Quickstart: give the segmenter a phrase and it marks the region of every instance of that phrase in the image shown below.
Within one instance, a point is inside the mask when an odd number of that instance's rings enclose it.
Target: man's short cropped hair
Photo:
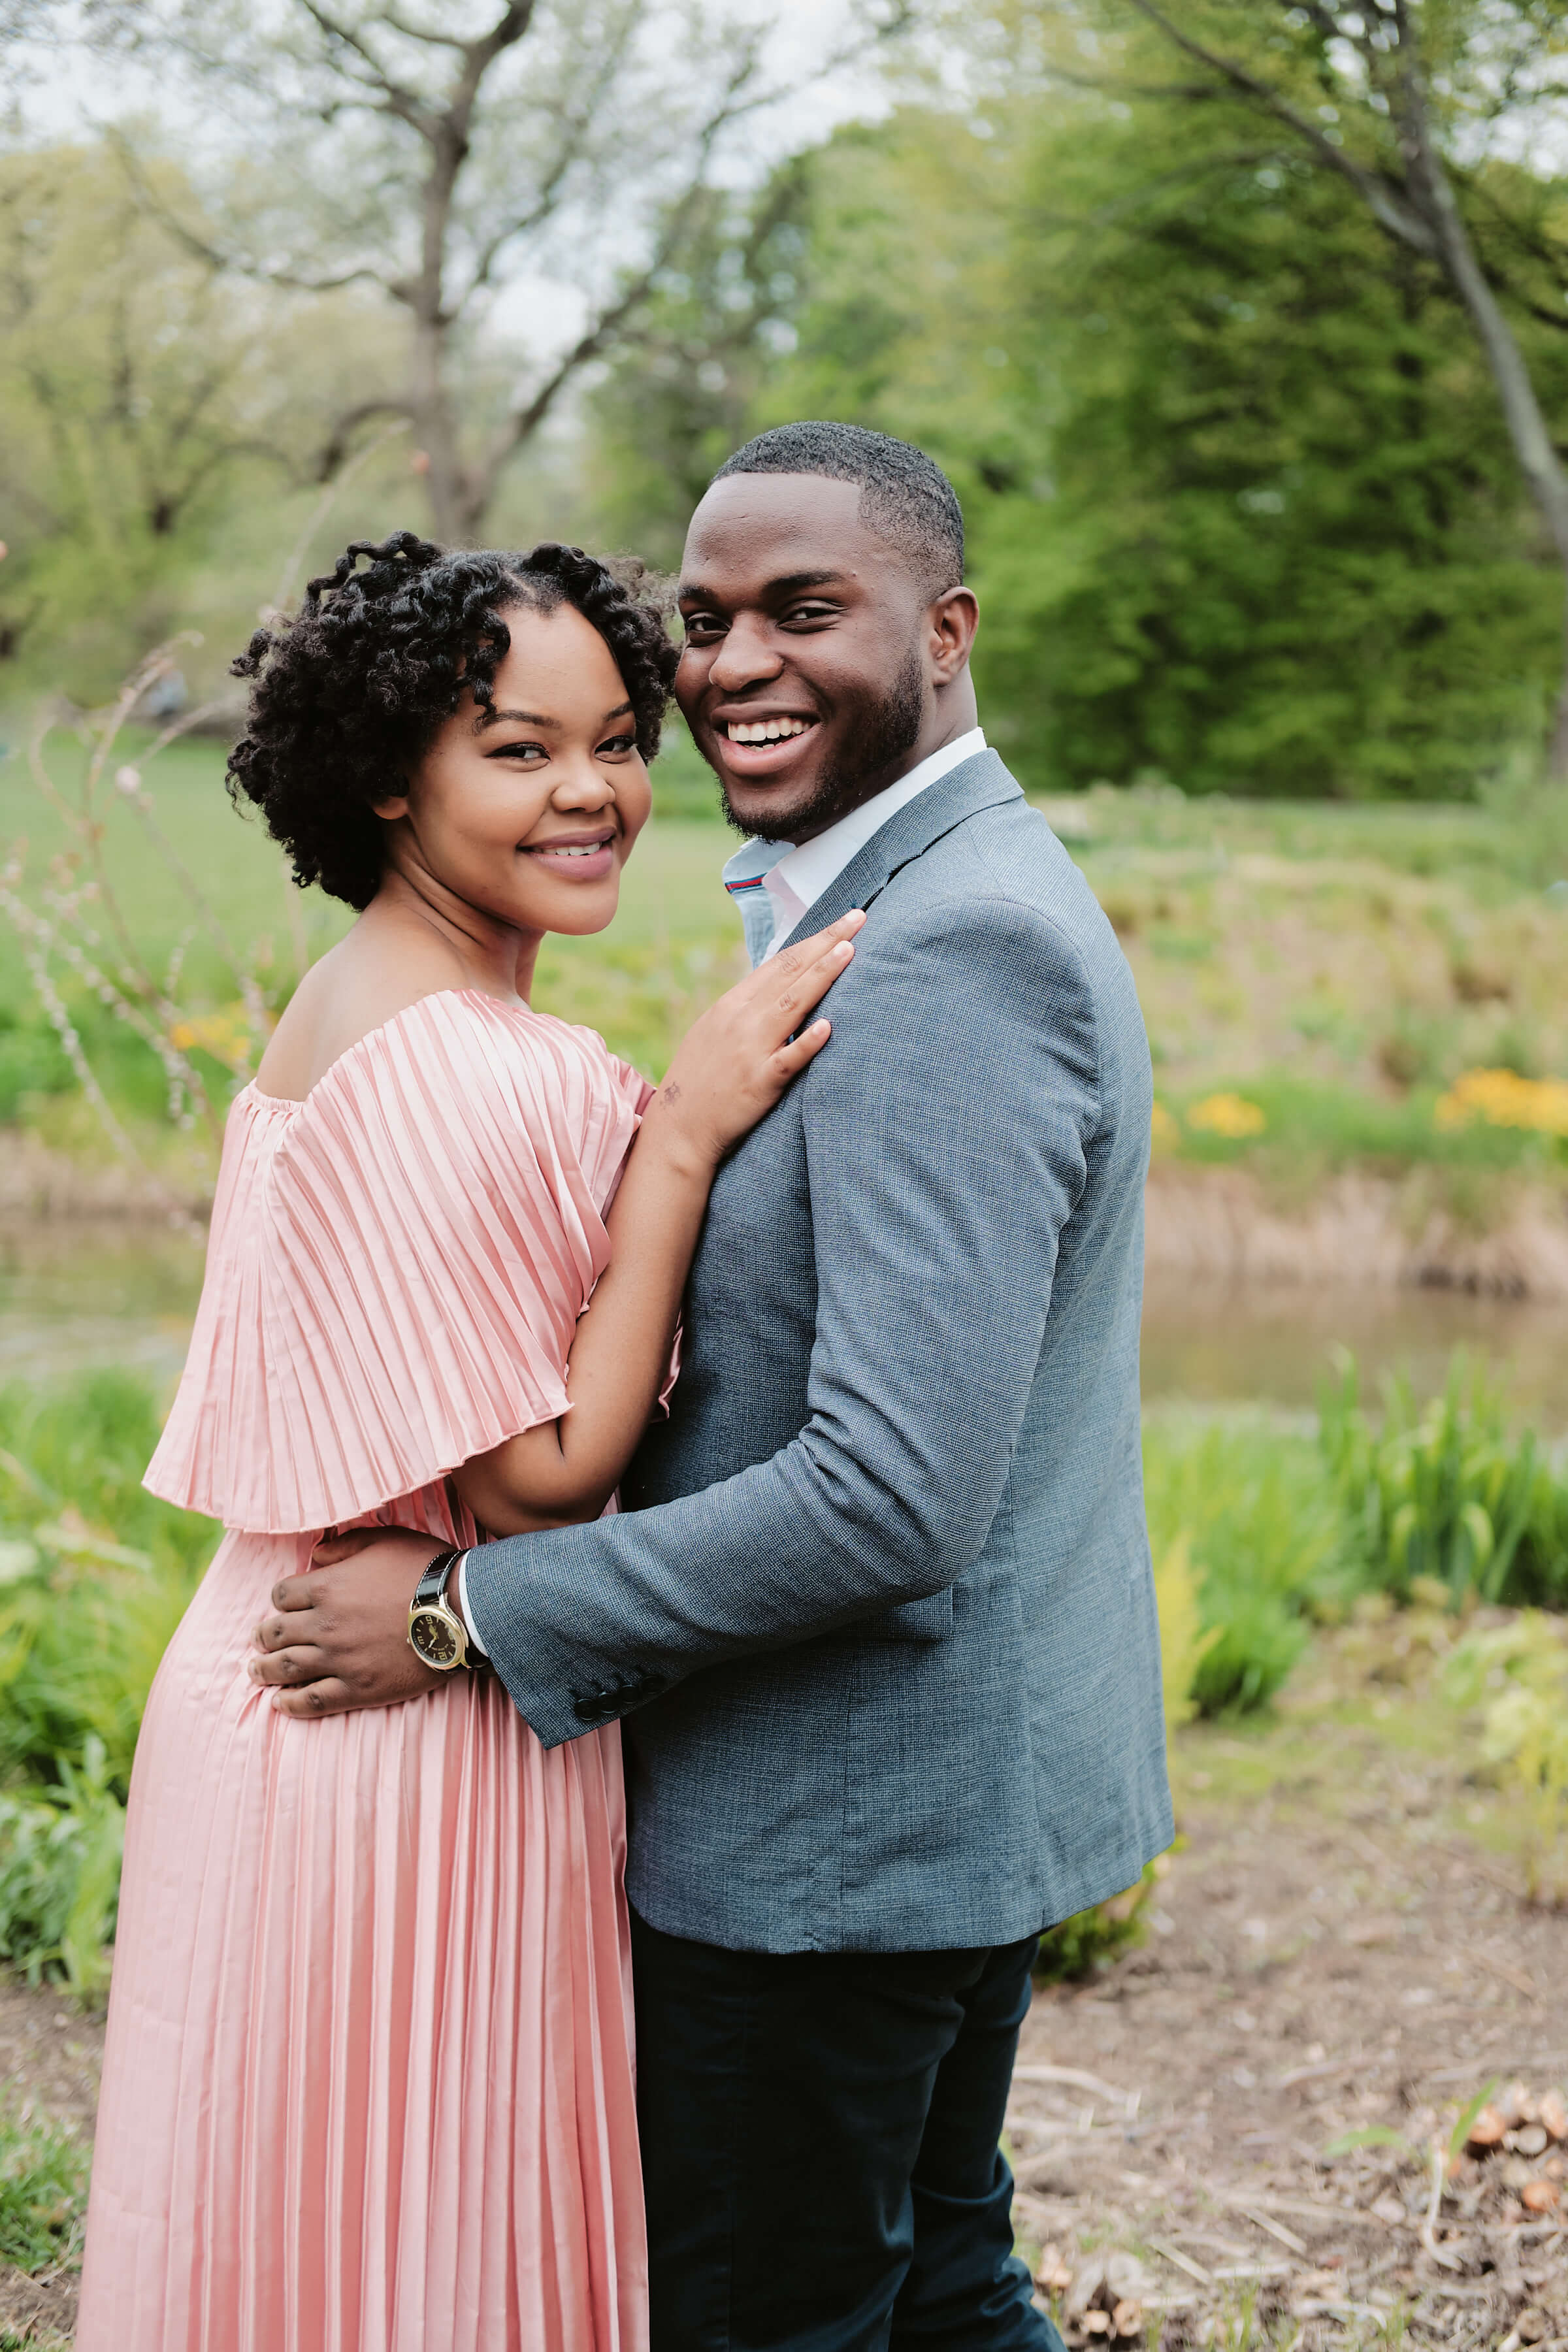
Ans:
[[[965,543],[962,510],[952,486],[940,467],[920,448],[887,435],[837,421],[803,421],[775,427],[758,436],[731,456],[712,477],[714,483],[736,474],[813,474],[860,485],[859,519],[866,527],[900,550],[919,574],[924,594],[932,598],[963,583]]]

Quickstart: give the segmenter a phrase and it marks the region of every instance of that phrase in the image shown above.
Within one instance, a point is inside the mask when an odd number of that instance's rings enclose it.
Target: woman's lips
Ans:
[[[525,852],[553,876],[574,883],[588,883],[605,878],[615,869],[614,836],[605,837],[595,844],[567,842],[525,845]]]

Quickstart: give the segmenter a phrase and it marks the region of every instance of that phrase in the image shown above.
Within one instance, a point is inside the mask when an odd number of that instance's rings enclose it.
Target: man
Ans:
[[[1137,1367],[1151,1066],[1131,975],[1093,896],[979,730],[967,660],[976,624],[956,498],[936,466],[907,445],[842,425],[800,424],[761,436],[722,467],[692,520],[683,566],[679,703],[747,843],[725,868],[754,961],[858,905],[870,916],[832,1002],[833,1044],[720,1171],[687,1296],[683,1367],[668,1421],[649,1433],[615,1518],[483,1547],[464,1560],[461,1606],[525,1717],[548,1745],[624,1717],[643,2140],[656,2352],[1056,2347],[1011,2245],[1011,2178],[997,2146],[1039,1929],[1127,1885],[1170,1839],[1156,1620],[1142,1502]],[[279,1591],[263,1647],[311,1642],[335,1667],[322,1706],[396,1696],[406,1596],[431,1545],[397,1536]]]

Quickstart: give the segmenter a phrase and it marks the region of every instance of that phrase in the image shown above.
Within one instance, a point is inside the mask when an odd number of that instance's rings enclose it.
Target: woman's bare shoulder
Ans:
[[[461,963],[454,950],[421,927],[371,923],[363,917],[341,941],[310,969],[296,989],[264,1054],[256,1079],[260,1092],[282,1100],[303,1100],[344,1053],[425,997],[466,984]]]

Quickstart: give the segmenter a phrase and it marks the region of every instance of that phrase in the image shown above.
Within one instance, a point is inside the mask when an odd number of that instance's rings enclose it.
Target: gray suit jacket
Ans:
[[[681,1380],[627,1478],[621,1517],[485,1546],[469,1565],[478,1618],[511,1697],[547,1746],[625,1717],[631,1901],[656,1927],[722,1946],[775,1951],[973,1948],[1019,1937],[1127,1886],[1170,1840],[1157,1622],[1142,1499],[1138,1376],[1142,1201],[1152,1101],[1149,1054],[1131,975],[1107,919],[1047,824],[990,751],[944,776],[890,818],[804,919],[812,931],[857,904],[870,909],[853,965],[829,998],[833,1042],[721,1170],[689,1284]]]

